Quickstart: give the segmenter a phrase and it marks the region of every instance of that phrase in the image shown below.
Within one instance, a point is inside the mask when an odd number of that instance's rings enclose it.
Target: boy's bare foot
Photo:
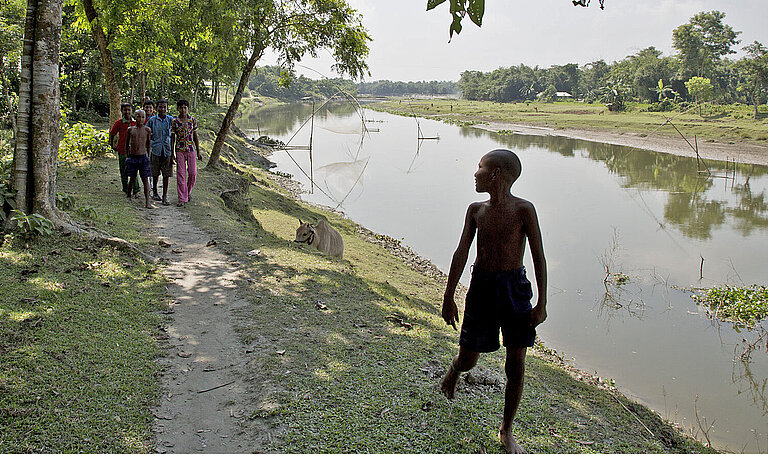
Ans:
[[[132,198],[130,194],[126,195],[126,201],[130,203],[131,201],[132,203]]]
[[[510,430],[505,432],[504,430],[500,429],[498,436],[501,443],[506,449],[507,453],[518,454],[524,454],[528,452],[518,444],[514,438]]]
[[[446,373],[442,379],[440,385],[440,389],[447,399],[452,400],[455,396],[458,380],[459,374],[454,368],[453,362],[451,362]]]
[[[165,206],[169,206],[170,204],[167,199],[168,198],[163,198],[162,201],[162,205]]]
[[[156,201],[161,201],[161,197],[158,195],[160,194],[154,193],[152,197],[153,200]]]
[[[145,208],[148,209],[155,209],[156,207],[151,203],[147,202],[145,205]]]

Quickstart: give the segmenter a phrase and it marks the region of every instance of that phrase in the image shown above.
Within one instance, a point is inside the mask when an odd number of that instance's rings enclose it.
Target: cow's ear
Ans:
[[[300,225],[303,225],[303,223],[300,218],[299,221]]]

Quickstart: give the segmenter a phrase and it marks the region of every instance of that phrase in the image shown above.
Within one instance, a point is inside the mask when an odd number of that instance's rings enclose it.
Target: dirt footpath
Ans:
[[[165,329],[167,333],[168,353],[160,362],[163,373],[163,391],[157,408],[153,410],[157,443],[156,451],[162,453],[249,453],[259,450],[254,436],[245,433],[241,423],[252,410],[249,406],[255,396],[249,390],[253,384],[242,377],[248,358],[235,330],[238,309],[247,306],[247,302],[237,296],[238,269],[210,241],[210,237],[194,226],[184,211],[174,206],[160,206],[153,210],[144,210],[150,226],[149,231],[160,240],[159,255],[170,260],[165,273],[173,283],[167,291],[175,298],[168,313],[170,318]]]

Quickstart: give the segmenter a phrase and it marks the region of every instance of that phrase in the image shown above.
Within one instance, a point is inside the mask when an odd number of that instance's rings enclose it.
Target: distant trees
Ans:
[[[727,58],[734,53],[740,33],[724,23],[725,14],[718,11],[696,13],[688,22],[674,29],[673,41],[676,52],[673,56],[664,56],[653,45],[610,65],[602,60],[580,66],[576,64],[556,65],[545,69],[521,65],[483,72],[469,70],[462,73],[458,87],[465,99],[510,102],[536,99],[536,94],[541,94],[541,100],[551,99],[553,90],[570,92],[573,96],[590,101],[600,99],[614,108],[624,107],[627,101],[661,102],[666,99],[700,101],[713,99],[720,102],[744,101],[755,105],[755,116],[757,117],[757,105],[763,103],[768,89],[768,50],[759,42],[746,46],[747,56],[735,62]],[[652,109],[670,109],[675,104],[670,100]],[[702,83],[703,78],[709,80],[709,86]],[[687,84],[693,77],[702,78]]]
[[[747,52],[747,56],[736,62],[737,72],[741,79],[737,89],[747,94],[749,102],[754,106],[755,118],[758,118],[758,107],[768,88],[768,49],[760,43],[756,41],[751,44],[744,47]]]
[[[339,78],[327,78],[319,80],[313,80],[304,76],[297,76],[294,71],[275,66],[256,67],[249,79],[248,89],[261,95],[275,98],[286,101],[294,101],[309,97],[328,98],[336,94],[341,90],[354,95],[357,91],[357,85],[352,81]]]
[[[383,96],[402,96],[414,94],[433,95],[447,95],[456,94],[458,90],[456,82],[448,81],[410,81],[408,82],[383,80],[368,82],[362,82],[357,85],[357,93]]]

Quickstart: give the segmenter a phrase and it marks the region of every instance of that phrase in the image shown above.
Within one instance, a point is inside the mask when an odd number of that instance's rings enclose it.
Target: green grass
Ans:
[[[647,112],[648,104],[630,103],[626,112],[610,113],[603,104],[595,103],[566,102],[544,103],[537,102],[521,103],[502,103],[473,101],[454,99],[416,100],[393,100],[377,103],[372,108],[408,116],[418,115],[442,120],[460,125],[468,125],[491,122],[503,122],[564,129],[575,129],[618,133],[655,134],[673,136],[679,135],[671,125],[664,125],[667,118],[672,118],[675,125],[689,137],[697,136],[700,141],[736,142],[745,140],[761,144],[768,145],[768,114],[763,106],[759,120],[754,120],[753,107],[744,105],[706,106],[701,117],[696,108],[686,112]]]
[[[134,258],[74,237],[56,235],[32,240],[26,248],[19,240],[6,240],[0,250],[0,368],[0,453],[46,453],[95,452],[102,453],[147,452],[153,449],[150,407],[159,395],[157,358],[161,353],[152,336],[160,320],[157,313],[164,298],[164,280],[153,267]]]
[[[241,163],[251,154],[242,138],[232,136],[225,157],[228,166],[215,170],[200,169],[193,203],[184,208],[196,224],[217,239],[219,248],[244,272],[240,288],[251,304],[243,309],[237,332],[251,352],[243,373],[253,384],[255,406],[245,421],[246,435],[263,441],[258,449],[288,453],[380,452],[459,453],[502,452],[496,438],[503,407],[503,352],[483,356],[480,371],[493,381],[483,384],[460,382],[457,399],[450,403],[440,395],[436,384],[457,348],[457,332],[446,326],[438,314],[445,281],[417,273],[380,246],[365,240],[357,225],[339,215],[295,200],[279,184],[277,175]],[[0,452],[152,452],[151,409],[159,394],[159,372],[155,361],[162,351],[153,339],[164,303],[163,280],[152,267],[133,257],[71,237],[56,235],[24,244],[19,240],[0,246],[2,309],[0,316]],[[528,356],[523,400],[513,429],[517,437],[532,452],[668,453],[709,451],[646,409],[615,392],[582,383],[544,357]],[[144,229],[139,208],[127,208],[120,193],[116,157],[105,157],[62,167],[57,188],[74,199],[73,218],[146,247],[154,242]],[[299,218],[312,221],[323,217],[339,230],[345,240],[345,260],[332,260],[293,240]],[[235,211],[225,208],[219,192],[236,188],[247,189]],[[206,159],[214,135],[203,126],[200,135]],[[410,329],[399,324],[393,315],[413,325]],[[640,420],[655,433],[653,437],[636,421]],[[256,257],[245,254],[258,248]],[[95,211],[76,211],[91,206]]]

